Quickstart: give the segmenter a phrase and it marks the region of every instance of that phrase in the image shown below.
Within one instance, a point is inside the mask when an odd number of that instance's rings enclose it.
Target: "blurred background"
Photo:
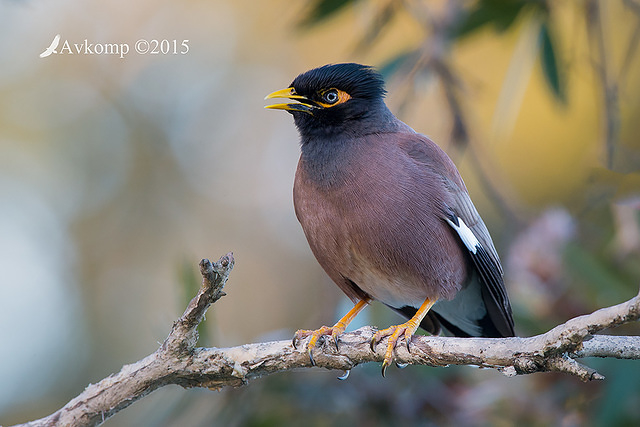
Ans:
[[[199,285],[198,262],[233,251],[237,262],[222,300],[210,310],[202,327],[200,345],[223,347],[270,339],[289,339],[296,329],[331,324],[351,306],[315,262],[292,210],[292,183],[299,151],[297,133],[289,114],[264,110],[264,95],[288,85],[297,74],[325,63],[353,61],[378,66],[388,83],[388,105],[404,122],[435,140],[456,162],[501,254],[519,336],[538,334],[572,317],[627,300],[638,292],[640,269],[640,0],[527,1],[523,0],[430,1],[409,0],[205,1],[82,1],[0,0],[0,424],[6,425],[47,416],[91,384],[156,350]],[[514,378],[471,367],[391,369],[383,380],[375,363],[355,368],[346,382],[336,381],[337,373],[316,369],[265,377],[244,388],[218,391],[164,387],[108,420],[110,426],[460,425],[638,425],[640,421],[640,365],[637,361],[585,360],[608,378],[591,385],[563,375],[543,374]],[[186,54],[137,54],[133,48],[138,39],[189,41]],[[368,323],[385,328],[401,319],[376,303],[357,318],[351,330]],[[74,52],[81,43],[128,43],[131,52],[124,56]],[[57,54],[39,58],[57,33],[61,35]],[[639,325],[627,325],[615,334],[640,334]]]

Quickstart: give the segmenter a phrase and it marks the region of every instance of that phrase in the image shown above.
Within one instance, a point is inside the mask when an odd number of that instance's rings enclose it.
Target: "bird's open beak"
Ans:
[[[293,87],[289,87],[281,90],[276,91],[266,96],[265,99],[284,98],[299,101],[294,103],[282,103],[264,106],[264,108],[271,109],[279,109],[289,111],[298,111],[313,114],[313,109],[318,108],[315,102],[306,97],[301,95],[297,95]]]

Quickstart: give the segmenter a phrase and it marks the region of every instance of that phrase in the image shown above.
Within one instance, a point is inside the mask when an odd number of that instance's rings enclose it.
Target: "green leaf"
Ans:
[[[454,38],[463,38],[490,24],[496,32],[503,32],[510,28],[527,5],[532,5],[536,3],[525,0],[481,0],[474,5],[466,17],[457,28]]]
[[[311,5],[308,13],[299,24],[302,27],[307,27],[315,25],[327,19],[332,17],[347,6],[359,0],[314,0]]]
[[[477,7],[471,10],[470,12],[457,28],[454,38],[462,38],[472,34],[473,33],[491,22],[494,18],[492,12],[487,8],[482,6],[480,2]]]
[[[545,79],[556,99],[562,103],[566,103],[566,85],[558,63],[557,49],[555,47],[556,43],[549,30],[548,23],[544,22],[541,26],[540,31],[540,58],[543,72]]]
[[[379,67],[379,71],[386,80],[393,75],[397,71],[401,68],[409,61],[415,61],[418,57],[418,50],[412,50],[410,51],[404,52],[394,57],[387,61]]]

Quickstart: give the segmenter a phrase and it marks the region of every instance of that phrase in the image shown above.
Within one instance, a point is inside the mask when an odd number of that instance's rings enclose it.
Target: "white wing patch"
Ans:
[[[446,220],[454,229],[456,231],[467,248],[471,253],[476,254],[477,250],[481,245],[479,241],[476,237],[472,231],[464,222],[459,216],[457,218],[459,225],[457,225],[448,218]]]

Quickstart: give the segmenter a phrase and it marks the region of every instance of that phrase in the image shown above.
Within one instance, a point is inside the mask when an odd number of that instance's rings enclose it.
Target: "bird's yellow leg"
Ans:
[[[316,330],[298,330],[295,334],[293,340],[293,346],[297,348],[297,343],[300,339],[311,336],[307,347],[311,363],[315,365],[315,364],[312,354],[312,350],[316,345],[320,337],[324,335],[331,335],[337,349],[338,346],[338,336],[345,330],[348,325],[368,304],[368,300],[361,300],[344,316],[332,327],[323,326]]]
[[[382,367],[382,376],[384,377],[386,369],[391,363],[393,360],[393,352],[400,336],[404,335],[407,348],[410,352],[409,346],[411,338],[428,312],[437,300],[432,300],[427,298],[412,318],[405,323],[387,328],[376,332],[371,341],[371,345],[372,351],[378,341],[383,338],[389,336],[387,347]]]

